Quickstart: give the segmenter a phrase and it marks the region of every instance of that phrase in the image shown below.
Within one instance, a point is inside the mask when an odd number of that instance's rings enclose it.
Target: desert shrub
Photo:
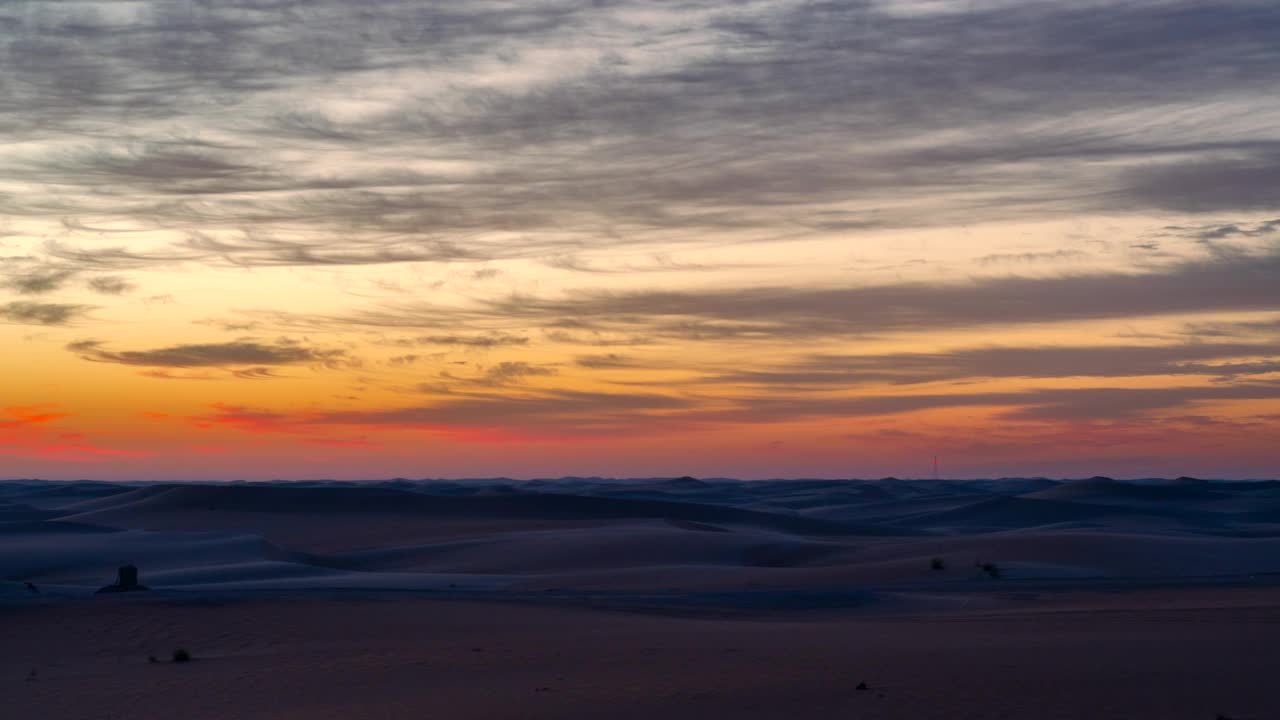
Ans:
[[[980,566],[982,571],[987,574],[990,578],[997,579],[1001,577],[1001,569],[994,563],[987,562]]]
[[[190,654],[186,649],[178,648],[172,653],[172,662],[179,663],[189,662],[192,658]]]
[[[937,571],[946,570],[946,564],[943,558],[937,557],[933,557],[930,562],[930,566],[931,570]]]

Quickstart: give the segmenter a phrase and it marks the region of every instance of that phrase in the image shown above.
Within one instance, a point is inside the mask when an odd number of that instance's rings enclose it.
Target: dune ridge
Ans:
[[[418,480],[179,484],[0,481],[0,691],[14,716],[74,720],[90,717],[168,718],[531,717],[549,718],[650,717],[1070,718],[1157,717],[1172,720],[1256,720],[1280,716],[1266,673],[1280,661],[1280,484],[1180,479],[808,480],[743,482],[722,478],[566,479]],[[127,562],[149,590],[96,595]],[[179,666],[167,660],[178,647],[195,657]]]
[[[157,592],[335,589],[485,593],[515,599],[537,591],[565,598],[587,592],[639,593],[679,601],[683,593],[719,593],[730,605],[735,592],[795,592],[963,595],[1054,583],[1231,582],[1271,583],[1280,572],[1280,505],[1275,505],[1273,484],[1193,479],[1124,481],[1103,478],[1066,482],[1040,478],[991,480],[745,481],[685,478],[624,479],[570,478],[536,480],[414,481],[181,484],[0,482],[0,578],[9,583],[43,583],[72,598],[110,579],[115,563],[136,562]]]

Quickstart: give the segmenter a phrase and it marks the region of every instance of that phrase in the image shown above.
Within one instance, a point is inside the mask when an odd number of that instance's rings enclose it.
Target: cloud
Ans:
[[[871,394],[852,397],[813,396],[806,395],[739,398],[739,407],[730,409],[689,413],[686,417],[691,421],[728,423],[769,422],[803,419],[844,419],[878,417],[949,408],[990,408],[1007,421],[1057,421],[1092,420],[1104,421],[1147,417],[1151,412],[1194,407],[1197,403],[1220,401],[1280,399],[1280,383],[1272,381],[1230,385],[1178,386],[1154,388],[1104,387],[1060,389],[1055,388],[997,392],[905,394]]]
[[[521,361],[504,361],[487,368],[477,382],[484,385],[499,386],[523,381],[528,378],[549,376],[557,374],[557,369],[538,366]]]
[[[251,432],[315,435],[327,427],[378,428],[385,430],[418,430],[464,440],[578,437],[621,435],[628,437],[735,426],[817,421],[839,424],[948,408],[971,408],[985,411],[995,418],[994,433],[1005,423],[1018,432],[1035,433],[1046,427],[1091,423],[1100,427],[1169,422],[1187,424],[1206,403],[1280,399],[1280,383],[1272,381],[1234,385],[1180,386],[1157,388],[1106,387],[1061,389],[1055,388],[995,392],[858,395],[741,396],[714,400],[655,393],[604,393],[551,389],[514,393],[453,393],[420,405],[350,410],[277,411],[226,405],[213,405],[214,412],[190,418],[198,427],[232,427]],[[1152,415],[1173,412],[1166,421]]]
[[[714,267],[706,264],[685,262],[664,254],[651,254],[646,262],[638,263],[634,262],[609,265],[593,264],[576,255],[562,254],[545,259],[543,263],[552,268],[576,272],[598,274],[627,274],[657,272],[703,272],[714,269],[721,270],[744,267],[740,264],[718,264]]]
[[[102,294],[109,295],[121,295],[136,289],[136,285],[123,278],[116,276],[98,276],[90,279],[87,284],[92,291]]]
[[[601,393],[553,389],[521,394],[485,394],[457,393],[429,404],[393,408],[332,411],[285,412],[222,404],[211,405],[212,412],[189,418],[198,427],[231,427],[257,433],[314,434],[327,427],[371,427],[428,431],[463,440],[485,440],[494,438],[490,431],[506,432],[508,438],[545,437],[565,434],[588,435],[630,434],[646,432],[662,427],[663,415],[692,406],[688,400],[672,396],[646,393]]]
[[[614,347],[650,345],[656,342],[654,338],[637,335],[606,333],[584,325],[574,325],[587,332],[569,332],[558,328],[565,326],[562,320],[551,324],[552,329],[544,330],[544,335],[547,340],[552,342],[573,345],[600,347]]]
[[[0,415],[10,419],[0,419],[0,430],[10,430],[23,427],[48,423],[71,416],[71,414],[59,410],[56,404],[38,404],[36,405],[12,406],[0,409]]]
[[[233,376],[240,379],[246,379],[250,380],[261,379],[270,379],[282,377],[275,369],[267,367],[250,367],[232,370]]]
[[[1215,212],[1227,210],[1272,211],[1280,206],[1280,152],[1273,151],[1258,153],[1225,153],[1226,157],[1197,158],[1175,162],[1157,163],[1147,167],[1137,168],[1128,172],[1129,184],[1122,202],[1139,204],[1158,209],[1194,213]]]
[[[54,402],[32,405],[0,407],[0,455],[37,458],[47,460],[85,462],[143,456],[139,452],[99,447],[86,443],[84,433],[61,431],[46,426],[74,415],[61,410]]]
[[[181,245],[191,256],[207,263],[254,267],[287,266],[349,266],[423,262],[446,262],[470,259],[481,260],[494,256],[476,254],[443,239],[415,238],[400,240],[378,238],[362,243],[350,242],[343,246],[326,240],[290,240],[248,233],[238,238],[217,238],[196,232]]]
[[[628,356],[615,353],[582,355],[576,357],[575,364],[581,367],[591,369],[620,369],[633,368],[642,366],[636,360]]]
[[[204,381],[210,381],[222,379],[217,375],[207,371],[183,372],[177,372],[166,369],[148,369],[139,372],[140,375],[151,379],[189,381],[189,380]]]
[[[688,399],[653,393],[603,393],[555,389],[520,395],[484,395],[464,394],[427,405],[385,409],[339,411],[317,414],[309,418],[310,422],[321,425],[354,425],[443,428],[451,426],[476,427],[506,427],[536,432],[541,428],[588,433],[640,431],[645,418],[692,406]]]
[[[303,364],[332,365],[348,360],[346,352],[341,350],[323,350],[286,342],[267,344],[251,341],[236,341],[224,343],[192,344],[177,345],[146,350],[114,351],[106,349],[101,341],[85,340],[69,344],[66,348],[84,359],[99,362],[159,368],[181,368],[288,365]],[[255,378],[270,376],[271,371],[263,367],[250,367],[239,370],[240,376]]]
[[[56,326],[69,325],[86,314],[92,307],[78,304],[50,303],[23,301],[15,301],[0,305],[0,321],[17,324]]]
[[[1143,376],[1194,375],[1230,377],[1280,372],[1280,343],[1216,343],[1199,342],[1174,345],[1152,346],[1071,346],[971,348],[938,353],[904,353],[853,355],[812,355],[780,367],[739,369],[696,380],[700,383],[710,382],[778,387],[842,388],[854,384],[911,384],[992,378],[1138,377]],[[1256,363],[1230,360],[1255,357],[1270,358]]]
[[[1041,391],[1035,394],[1039,401],[1006,413],[1005,418],[1012,420],[1053,420],[1139,418],[1153,411],[1181,408],[1205,402],[1240,400],[1280,400],[1280,382],[1259,382],[1225,386],[1149,388],[1107,388],[1049,391]]]
[[[207,254],[181,249],[166,248],[159,250],[136,250],[122,245],[118,246],[83,248],[75,247],[59,240],[48,240],[40,247],[48,257],[70,266],[87,271],[110,271],[148,269],[204,259]]]
[[[1027,264],[1041,262],[1054,262],[1079,260],[1087,257],[1087,253],[1079,250],[1069,249],[1061,249],[1053,251],[1012,253],[1002,253],[990,254],[977,258],[976,262],[981,265],[1018,264]]]
[[[476,348],[491,348],[509,346],[522,346],[528,344],[528,337],[499,333],[491,333],[479,335],[458,335],[454,334],[418,336],[401,341],[396,344],[458,346]]]
[[[1280,219],[1273,219],[1254,223],[1216,223],[1189,227],[1185,226],[1169,226],[1163,230],[1179,235],[1196,239],[1202,242],[1212,242],[1218,240],[1237,238],[1257,238],[1280,233]]]
[[[293,433],[306,432],[306,428],[300,427],[300,423],[284,413],[248,408],[243,406],[220,403],[210,404],[211,413],[189,417],[188,421],[197,427],[206,428],[224,426],[256,433]]]
[[[1178,332],[1183,336],[1199,339],[1220,338],[1226,338],[1249,339],[1261,337],[1271,338],[1280,333],[1280,317],[1267,319],[1240,321],[1221,321],[1191,322],[1184,325]]]
[[[572,291],[555,296],[513,294],[493,299],[477,299],[466,305],[439,305],[426,302],[389,302],[353,311],[326,315],[259,310],[252,314],[264,325],[290,331],[349,331],[423,327],[448,332],[390,341],[400,345],[436,344],[484,347],[527,344],[526,336],[511,333],[536,328],[550,342],[589,346],[645,345],[660,342],[764,342],[822,338],[843,339],[952,329],[1239,312],[1280,312],[1280,254],[1221,253],[1199,261],[1183,261],[1141,271],[1123,272],[1094,271],[1035,277],[1010,274],[971,278],[943,283],[905,282],[876,284],[721,287],[688,290]]]
[[[60,289],[75,275],[74,271],[56,269],[19,274],[10,278],[4,282],[5,286],[21,294],[40,294],[52,292]]]
[[[550,324],[569,319],[604,329],[688,340],[709,340],[857,335],[990,325],[1007,325],[1214,312],[1280,310],[1280,254],[1258,256],[1233,256],[1176,265],[1162,271],[1142,273],[1084,273],[1042,278],[1003,276],[946,284],[907,283],[846,287],[761,287],[689,291],[581,292],[557,299],[518,296],[489,303],[479,314]],[[426,307],[401,310],[425,315]]]
[[[0,131],[13,140],[2,153],[7,183],[0,213],[43,226],[39,253],[74,270],[123,271],[190,262],[234,267],[359,265],[525,258],[593,274],[617,269],[580,261],[594,250],[753,241],[872,228],[943,224],[1097,211],[1136,213],[1274,208],[1278,146],[1270,130],[1272,79],[1280,68],[1280,7],[1263,2],[979,3],[960,8],[873,2],[694,1],[636,10],[634,3],[579,0],[445,4],[284,0],[269,3],[142,0],[131,4],[65,3],[0,8]],[[625,271],[695,269],[663,260]]]

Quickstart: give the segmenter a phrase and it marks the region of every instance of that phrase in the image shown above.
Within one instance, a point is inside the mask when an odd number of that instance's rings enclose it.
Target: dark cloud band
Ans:
[[[113,351],[106,348],[101,341],[85,340],[69,344],[66,348],[87,360],[110,363],[158,368],[179,368],[261,366],[307,364],[331,364],[345,360],[346,352],[339,350],[323,350],[290,343],[264,344],[252,341],[240,341],[221,343],[177,345],[146,350]],[[240,371],[242,375],[264,377],[270,372],[261,367],[247,367]]]

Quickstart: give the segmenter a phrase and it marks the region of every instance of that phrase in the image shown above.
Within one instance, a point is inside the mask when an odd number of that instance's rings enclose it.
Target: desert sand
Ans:
[[[1194,480],[754,481],[666,479],[625,481],[572,478],[522,482],[507,480],[187,484],[0,482],[0,688],[5,718],[571,718],[640,717],[1061,718],[1280,718],[1280,698],[1269,675],[1280,665],[1280,483]],[[149,591],[98,595],[126,562],[137,566]],[[169,661],[178,647],[191,652],[192,662]]]

